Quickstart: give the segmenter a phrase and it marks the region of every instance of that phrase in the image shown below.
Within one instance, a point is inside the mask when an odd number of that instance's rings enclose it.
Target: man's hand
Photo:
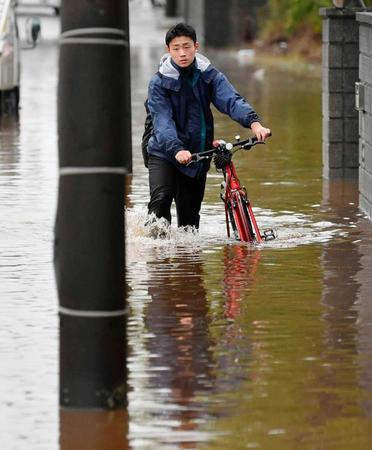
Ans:
[[[253,132],[259,141],[265,141],[265,139],[271,135],[271,130],[268,128],[263,127],[259,122],[253,122],[250,127]]]
[[[190,152],[186,150],[180,150],[175,156],[176,160],[181,164],[187,164],[192,161],[191,160],[192,156]]]

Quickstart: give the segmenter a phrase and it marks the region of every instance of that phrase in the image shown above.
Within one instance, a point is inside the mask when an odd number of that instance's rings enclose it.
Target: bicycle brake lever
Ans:
[[[249,150],[254,146],[258,144],[266,144],[266,142],[265,141],[261,141],[255,140],[257,141],[249,142],[241,146],[241,148],[246,149],[244,150]]]
[[[199,155],[195,154],[193,154],[189,163],[186,164],[186,166],[187,166],[193,163],[197,162],[201,159]]]
[[[196,153],[195,154],[194,153],[190,162],[185,165],[188,166],[193,163],[200,162],[200,161],[205,159],[209,159],[212,157],[210,156],[201,156]]]

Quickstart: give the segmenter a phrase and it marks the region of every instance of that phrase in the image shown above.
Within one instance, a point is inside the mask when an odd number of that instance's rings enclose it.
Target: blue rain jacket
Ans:
[[[214,124],[213,117],[210,107],[211,103],[221,112],[226,114],[246,128],[259,119],[255,111],[235,89],[227,79],[225,75],[212,66],[207,58],[198,53],[192,66],[185,69],[176,65],[169,55],[164,55],[159,66],[159,71],[154,75],[149,84],[148,95],[148,105],[151,115],[154,128],[154,132],[148,143],[148,151],[150,155],[154,155],[170,161],[182,172],[190,177],[194,177],[208,170],[209,164],[191,164],[187,166],[178,163],[175,157],[176,153],[181,150],[189,150],[192,154],[212,147],[214,136]]]

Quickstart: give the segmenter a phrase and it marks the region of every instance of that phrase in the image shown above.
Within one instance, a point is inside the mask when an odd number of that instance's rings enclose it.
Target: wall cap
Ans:
[[[358,12],[356,15],[356,19],[357,21],[369,24],[372,24],[372,12]]]
[[[350,18],[354,17],[359,14],[367,14],[371,12],[372,12],[372,8],[359,8],[349,9],[329,8],[320,8],[319,13],[319,15],[323,17],[325,19],[329,17],[340,18],[341,18],[345,17]]]

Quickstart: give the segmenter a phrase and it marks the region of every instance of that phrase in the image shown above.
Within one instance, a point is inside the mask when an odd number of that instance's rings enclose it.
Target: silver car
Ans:
[[[0,0],[0,113],[3,115],[13,111],[18,111],[19,93],[20,69],[20,53],[18,33],[15,10],[15,0]]]
[[[18,0],[17,2],[18,6],[23,7],[21,6],[30,7],[45,7],[52,8],[56,14],[59,14],[61,6],[61,0]]]

